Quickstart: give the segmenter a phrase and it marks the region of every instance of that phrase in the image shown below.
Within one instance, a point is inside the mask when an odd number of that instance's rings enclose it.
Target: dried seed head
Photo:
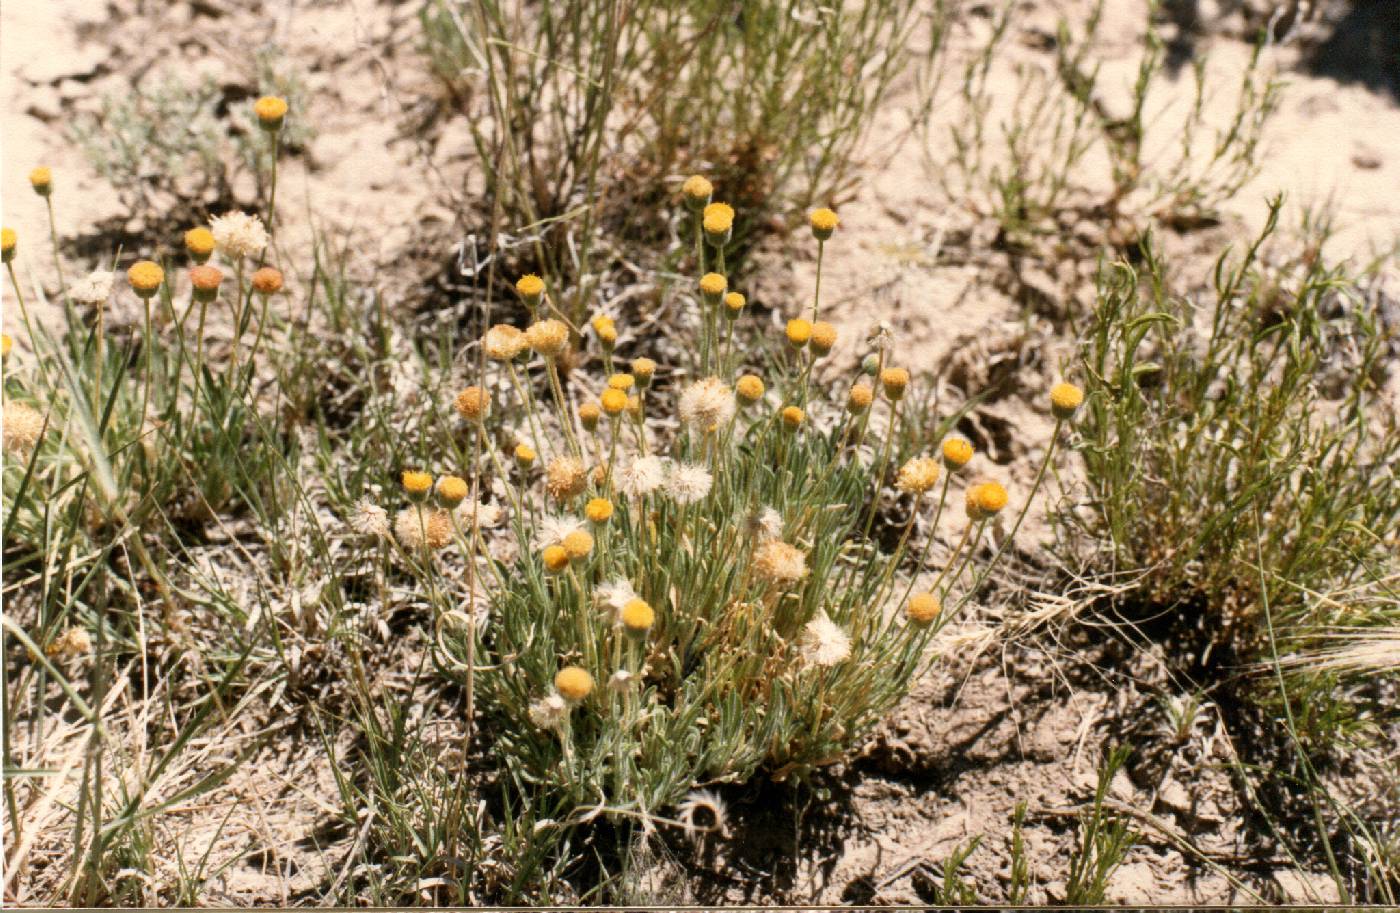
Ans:
[[[526,341],[534,351],[547,358],[556,358],[564,352],[568,343],[568,328],[561,320],[547,319],[533,324],[525,331]]]
[[[390,530],[387,513],[384,509],[366,498],[362,498],[355,506],[353,512],[349,518],[348,523],[352,530],[361,535],[377,538],[387,538],[390,534]]]
[[[426,547],[430,550],[440,549],[451,542],[453,533],[453,523],[447,511],[428,509],[415,505],[401,510],[395,519],[395,535],[405,548],[415,550]]]
[[[678,406],[679,415],[683,422],[701,431],[710,431],[729,422],[734,416],[736,409],[733,393],[718,377],[710,376],[691,384],[681,395]]]
[[[275,294],[283,288],[284,280],[283,274],[278,269],[268,266],[264,266],[255,271],[250,278],[250,283],[253,289],[258,293],[265,296]]]
[[[112,272],[98,269],[73,285],[69,292],[70,297],[76,302],[95,307],[105,304],[110,297],[115,277]]]
[[[634,458],[617,472],[615,480],[620,490],[632,497],[639,497],[652,493],[664,483],[665,479],[664,465],[660,458],[653,456],[640,456]]]
[[[525,334],[516,327],[498,323],[487,330],[482,339],[482,344],[487,357],[495,361],[506,362],[515,358],[528,346]]]
[[[472,421],[480,421],[489,413],[490,405],[490,395],[482,386],[472,385],[462,390],[455,398],[454,405],[457,412],[465,419]]]
[[[255,255],[264,250],[269,242],[269,236],[260,218],[236,210],[211,219],[210,227],[217,249],[232,261],[243,257]]]
[[[594,546],[594,540],[592,535],[583,529],[576,529],[563,537],[561,543],[570,560],[579,560],[590,554]]]
[[[550,495],[558,501],[565,501],[582,493],[587,483],[585,468],[581,462],[575,458],[567,456],[560,456],[551,461],[547,467],[546,488]]]
[[[691,463],[681,463],[672,466],[666,482],[667,493],[674,499],[683,504],[695,503],[705,498],[710,492],[713,480],[711,474],[703,465]]]
[[[897,475],[896,486],[902,493],[923,494],[933,488],[938,480],[940,469],[938,462],[931,458],[921,457],[911,459],[902,466]]]
[[[38,442],[44,430],[44,416],[36,410],[24,404],[10,399],[3,404],[3,442],[5,450],[19,454],[29,454]]]
[[[870,406],[873,401],[874,394],[871,386],[864,382],[857,382],[849,389],[847,409],[853,413],[862,411]]]
[[[851,640],[844,630],[829,618],[824,610],[819,610],[815,617],[805,626],[798,639],[798,646],[802,657],[805,662],[822,667],[829,667],[849,658],[851,651]]]
[[[754,567],[758,574],[766,580],[781,585],[788,585],[799,581],[805,577],[808,571],[804,552],[777,539],[773,539],[761,544],[754,553]]]
[[[551,694],[544,698],[531,703],[528,710],[530,721],[541,729],[550,730],[557,729],[563,722],[567,714],[567,704],[559,694]]]

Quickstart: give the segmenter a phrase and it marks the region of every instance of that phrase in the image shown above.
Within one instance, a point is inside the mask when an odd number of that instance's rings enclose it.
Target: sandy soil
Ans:
[[[1125,661],[1113,644],[1042,636],[978,652],[979,635],[1026,608],[1015,601],[983,607],[947,635],[956,646],[856,759],[832,775],[833,807],[810,812],[799,827],[768,810],[781,796],[760,788],[730,796],[735,836],[706,862],[673,852],[688,874],[686,894],[700,900],[928,901],[954,848],[982,838],[963,871],[983,899],[1005,898],[1012,809],[1027,803],[1024,835],[1036,868],[1031,902],[1063,899],[1063,864],[1074,838],[1074,811],[1090,796],[1105,747],[1132,726],[1149,758],[1113,784],[1112,799],[1138,816],[1143,837],[1112,881],[1111,901],[1226,902],[1260,894],[1303,901],[1332,899],[1330,881],[1295,873],[1287,860],[1262,857],[1240,829],[1240,799],[1227,769],[1236,756],[1218,712],[1209,706],[1177,741],[1152,694],[1170,688],[1166,671],[1149,656]],[[473,168],[463,123],[425,109],[435,89],[414,44],[416,5],[377,0],[226,5],[163,3],[158,14],[133,0],[6,3],[0,38],[0,96],[4,102],[0,216],[45,250],[43,206],[25,184],[29,167],[42,163],[55,169],[59,234],[73,239],[122,214],[116,198],[63,134],[64,122],[139,78],[163,71],[213,74],[231,93],[252,94],[246,50],[271,40],[305,66],[317,138],[283,173],[290,246],[305,244],[312,225],[355,232],[358,270],[384,288],[391,303],[408,300],[419,284],[396,266],[449,254],[420,248],[454,233]],[[907,363],[942,376],[948,402],[997,381],[999,392],[961,427],[979,445],[979,471],[1026,485],[1050,426],[1034,402],[1070,351],[1053,316],[1090,293],[1084,266],[1070,261],[1026,268],[990,244],[992,227],[946,200],[927,169],[946,149],[926,149],[907,130],[913,83],[900,86],[873,128],[867,170],[854,199],[839,202],[843,231],[826,256],[825,312],[840,327],[847,369],[857,341],[881,320],[890,324]],[[1257,227],[1267,195],[1286,190],[1291,221],[1308,205],[1332,204],[1339,224],[1330,254],[1360,259],[1400,238],[1400,87],[1370,84],[1310,55],[1333,36],[1326,21],[1298,24],[1293,42],[1270,53],[1290,83],[1258,156],[1259,174],[1231,204],[1223,225],[1170,243],[1208,255]],[[339,874],[353,835],[318,838],[337,810],[329,761],[303,745],[279,745],[259,750],[249,774],[207,797],[183,834],[163,829],[160,839],[202,852],[202,834],[218,835],[214,859],[227,865],[205,896],[207,903],[284,903],[311,897]],[[1202,9],[1194,39],[1228,83],[1248,58],[1243,13]],[[1137,64],[1138,4],[1112,4],[1103,32],[1104,83],[1124,93]],[[995,78],[1014,87],[1014,66],[1046,66],[1042,40],[1072,0],[1026,3],[1029,12]],[[787,272],[776,265],[794,254],[774,248],[754,291],[770,301],[809,296],[810,263]],[[986,21],[973,14],[954,29],[952,71],[971,53]],[[1169,123],[1182,101],[1163,93],[1151,115]],[[1030,550],[1047,531],[1032,515],[1021,546]],[[1216,123],[1229,115],[1227,97],[1207,102]],[[184,224],[163,229],[174,245]]]

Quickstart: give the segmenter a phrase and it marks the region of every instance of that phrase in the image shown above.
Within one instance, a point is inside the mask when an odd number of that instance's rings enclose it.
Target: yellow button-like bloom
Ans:
[[[586,431],[592,431],[596,429],[601,413],[601,408],[599,403],[593,402],[585,402],[579,406],[578,413],[581,423]]]
[[[189,275],[195,299],[206,302],[213,300],[217,293],[223,278],[223,274],[218,268],[206,264],[192,267],[189,271]]]
[[[17,245],[17,234],[14,229],[8,227],[4,227],[0,229],[0,255],[3,259],[3,263],[7,263],[11,262],[15,254]]]
[[[611,350],[616,343],[618,335],[614,320],[610,316],[600,314],[593,317],[590,323],[600,343],[605,350]]]
[[[726,317],[732,320],[738,318],[741,314],[747,303],[746,298],[741,292],[733,291],[724,296],[725,311]]]
[[[569,566],[569,554],[562,545],[551,545],[542,550],[541,558],[546,570],[552,573],[560,573]]]
[[[253,110],[259,121],[261,127],[268,130],[276,130],[280,128],[288,111],[288,104],[284,99],[274,96],[265,96],[260,98],[254,103]]]
[[[8,334],[0,334],[0,358],[8,358],[13,348],[13,338]]]
[[[915,625],[923,627],[933,622],[941,612],[941,604],[937,596],[929,592],[920,592],[911,597],[906,606],[905,613],[908,620]]]
[[[897,401],[903,398],[907,387],[910,382],[910,374],[907,369],[900,367],[890,367],[881,371],[880,380],[886,395],[892,401]]]
[[[184,235],[184,244],[188,252],[196,262],[203,263],[209,258],[215,248],[215,239],[213,234],[208,228],[200,226],[190,229]]]
[[[813,211],[810,215],[810,223],[814,236],[820,241],[828,240],[832,235],[839,224],[838,216],[834,211],[828,208],[820,208]]]
[[[644,634],[655,624],[655,611],[647,602],[639,598],[635,598],[628,601],[623,607],[619,615],[619,619],[628,632],[634,634]]]
[[[594,540],[592,535],[583,529],[577,529],[570,532],[562,539],[561,544],[571,560],[579,560],[590,554],[594,546]]]
[[[711,304],[717,304],[728,288],[726,277],[718,273],[711,272],[704,275],[699,282],[700,291],[707,302]]]
[[[533,307],[538,304],[543,294],[545,287],[543,280],[536,274],[530,273],[522,276],[517,280],[516,291],[529,306]]]
[[[838,336],[836,328],[830,323],[825,321],[819,321],[812,324],[810,342],[812,351],[817,355],[823,356],[829,353],[835,346]]]
[[[602,524],[611,519],[614,509],[612,502],[604,498],[592,498],[585,507],[585,515],[589,521],[595,524]]]
[[[424,500],[432,489],[433,481],[431,474],[422,471],[406,470],[401,473],[401,482],[404,489],[410,499],[416,502]]]
[[[848,395],[847,407],[852,413],[862,411],[872,404],[874,395],[872,387],[868,383],[858,382],[853,384]]]
[[[1000,483],[990,481],[978,484],[969,489],[968,495],[969,503],[975,507],[980,516],[984,518],[994,515],[1004,508],[1008,502],[1008,494],[1006,490]]]
[[[735,392],[740,401],[746,404],[752,404],[761,399],[765,391],[765,387],[762,381],[758,376],[751,374],[745,374],[736,381]]]
[[[527,468],[533,464],[537,458],[537,453],[532,447],[525,443],[518,443],[514,449],[514,456],[518,464]]]
[[[567,666],[557,673],[554,680],[554,685],[560,696],[572,703],[577,703],[585,699],[592,692],[594,685],[594,679],[587,671],[577,666]]]
[[[735,213],[732,207],[724,203],[712,203],[704,207],[702,221],[702,226],[707,238],[714,247],[724,247],[732,237],[732,229]]]
[[[52,174],[50,168],[41,166],[33,169],[29,174],[28,178],[34,191],[41,196],[48,197],[52,191]]]
[[[789,343],[796,348],[800,348],[806,345],[812,335],[813,328],[810,322],[802,318],[795,318],[788,321],[786,325],[786,336]]]
[[[142,297],[150,297],[157,291],[164,280],[164,270],[157,264],[148,260],[142,260],[133,264],[127,271],[128,280],[135,292]]]
[[[656,362],[649,358],[640,357],[632,360],[630,364],[631,372],[637,380],[639,386],[644,389],[649,387],[655,373],[657,366]]]
[[[787,406],[781,410],[780,416],[785,427],[790,430],[794,430],[800,427],[805,419],[805,414],[803,410],[796,406]]]
[[[1050,392],[1050,396],[1052,412],[1055,417],[1062,420],[1066,420],[1072,417],[1083,402],[1084,396],[1083,391],[1073,384],[1062,382],[1053,386]]]
[[[687,206],[694,210],[700,210],[710,203],[713,192],[713,185],[709,180],[700,175],[691,175],[682,186],[682,192]]]
[[[436,495],[440,506],[450,509],[457,507],[467,496],[470,490],[467,483],[463,478],[448,475],[441,478],[436,484]]]
[[[942,444],[941,449],[943,460],[950,470],[957,471],[967,464],[972,458],[974,454],[974,448],[970,442],[962,438],[948,438]]]
[[[616,416],[623,412],[628,406],[628,397],[624,391],[609,387],[601,393],[600,403],[604,412],[611,416]]]
[[[632,388],[635,384],[635,377],[627,373],[614,373],[608,379],[607,386],[612,389],[626,391]]]

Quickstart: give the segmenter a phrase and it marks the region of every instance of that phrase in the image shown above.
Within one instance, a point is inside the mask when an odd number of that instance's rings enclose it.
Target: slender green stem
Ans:
[[[812,320],[814,324],[818,320],[823,258],[824,250],[824,241],[818,240],[818,255],[816,267],[814,297],[812,309]]]
[[[61,295],[66,299],[67,295],[66,281],[61,263],[59,243],[56,228],[56,223],[51,194],[45,196],[45,200],[48,218],[48,222],[54,265],[59,282]]]

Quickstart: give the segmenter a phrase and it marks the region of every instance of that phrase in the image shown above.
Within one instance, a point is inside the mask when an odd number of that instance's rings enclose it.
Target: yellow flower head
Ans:
[[[912,623],[920,627],[927,626],[935,620],[941,611],[941,604],[937,596],[930,592],[920,592],[912,596],[906,605],[905,612],[907,619]]]
[[[633,598],[624,605],[618,617],[625,629],[630,633],[636,635],[645,634],[655,624],[655,611],[647,602],[639,598]]]
[[[189,275],[195,299],[207,302],[213,300],[217,293],[223,278],[222,272],[214,266],[205,264],[192,267],[189,271]]]
[[[886,395],[892,401],[897,401],[903,398],[907,387],[910,381],[910,374],[908,370],[902,367],[890,367],[881,371],[880,380]]]
[[[581,422],[585,430],[592,431],[596,429],[601,413],[601,408],[599,403],[593,402],[585,402],[579,406],[578,413]]]
[[[614,320],[610,316],[600,314],[592,318],[591,325],[600,343],[605,350],[611,350],[616,343],[618,335]]]
[[[1084,396],[1083,391],[1073,384],[1062,382],[1053,386],[1050,392],[1052,412],[1057,419],[1066,420],[1072,417],[1083,402]]]
[[[1007,492],[998,482],[981,482],[968,488],[966,494],[966,513],[971,520],[983,520],[988,519],[1004,508],[1008,500]]]
[[[401,473],[402,486],[410,499],[415,502],[420,502],[426,499],[433,486],[433,479],[430,473],[420,471],[406,470]]]
[[[745,374],[736,381],[735,389],[738,399],[747,405],[755,403],[764,395],[765,387],[762,381],[758,376],[751,374]]]
[[[465,419],[473,421],[478,421],[482,419],[489,413],[490,405],[490,397],[487,391],[480,386],[472,385],[462,390],[456,397],[454,403],[457,412]]]
[[[250,278],[250,283],[254,290],[263,296],[275,294],[282,289],[284,281],[283,275],[278,269],[268,266],[264,266],[255,271]]]
[[[487,357],[495,361],[510,361],[519,355],[528,345],[525,333],[513,326],[498,323],[489,329],[482,338],[482,345]]]
[[[590,522],[601,525],[611,519],[614,511],[614,505],[606,498],[592,498],[585,507],[585,515]]]
[[[583,529],[575,529],[563,537],[561,544],[570,560],[579,560],[590,554],[594,546],[594,540],[592,535]]]
[[[526,443],[518,443],[514,449],[514,455],[518,464],[527,468],[533,464],[537,458],[537,454],[535,450]]]
[[[517,280],[516,291],[527,304],[532,308],[538,304],[543,294],[545,287],[543,280],[536,274],[530,273],[522,276]]]
[[[531,348],[546,358],[556,358],[564,352],[568,343],[568,327],[557,319],[546,319],[532,324],[525,332],[526,339]]]
[[[702,224],[704,232],[712,245],[716,247],[724,247],[732,237],[732,230],[735,212],[732,207],[724,203],[711,203],[703,208]]]
[[[896,486],[899,490],[906,493],[923,494],[933,488],[937,482],[940,471],[939,464],[933,458],[919,457],[908,460],[898,472]]]
[[[557,673],[554,680],[554,685],[560,696],[570,703],[577,703],[587,698],[594,686],[594,679],[587,671],[577,666],[567,666]]]
[[[635,377],[627,373],[614,373],[608,379],[607,386],[612,389],[626,391],[632,388],[635,384]]]
[[[834,211],[828,208],[820,208],[813,211],[810,215],[810,223],[814,236],[820,241],[825,241],[829,239],[839,224],[838,216]]]
[[[726,317],[732,320],[738,318],[747,304],[746,298],[741,292],[733,291],[724,296],[725,311]]]
[[[858,382],[853,384],[848,395],[847,409],[853,413],[862,411],[871,405],[874,396],[872,387],[866,382]]]
[[[541,555],[542,562],[546,570],[552,573],[560,573],[569,566],[569,554],[562,545],[550,545],[543,549]]]
[[[631,372],[636,379],[640,388],[644,389],[649,388],[657,367],[656,362],[649,358],[640,357],[632,360],[630,364]]]
[[[280,127],[288,111],[288,104],[284,99],[274,96],[265,96],[258,99],[253,106],[254,112],[263,128],[270,130],[276,130]]]
[[[546,489],[551,496],[560,501],[567,500],[582,493],[587,483],[585,467],[574,457],[562,456],[550,461],[546,471]]]
[[[825,356],[833,349],[837,341],[837,329],[827,321],[819,321],[812,324],[810,341],[812,351],[819,356]]]
[[[728,288],[726,277],[718,273],[711,272],[704,275],[699,282],[700,291],[708,304],[717,304]]]
[[[3,257],[3,263],[10,263],[15,254],[17,245],[17,234],[14,229],[8,227],[4,227],[0,229],[0,257]]]
[[[710,202],[713,192],[713,185],[709,180],[700,175],[692,175],[682,184],[682,191],[686,204],[693,210],[701,210]]]
[[[52,191],[52,174],[50,168],[41,166],[33,169],[29,174],[28,178],[34,191],[41,196],[48,197]]]
[[[600,403],[604,412],[611,416],[616,416],[623,412],[628,407],[628,396],[624,391],[610,387],[601,393]]]
[[[812,336],[813,326],[810,322],[802,318],[795,318],[788,321],[786,325],[786,336],[789,343],[796,348],[801,348],[805,346]]]
[[[781,410],[780,414],[784,427],[790,430],[796,430],[802,425],[805,419],[805,414],[803,410],[796,406],[787,406]]]
[[[974,448],[970,442],[962,438],[947,438],[942,444],[941,449],[943,460],[950,470],[957,471],[967,464],[972,458],[974,454]]]
[[[215,249],[215,240],[212,232],[208,228],[200,226],[190,229],[184,235],[184,243],[188,252],[197,263],[204,263]]]
[[[142,260],[133,264],[127,271],[128,280],[135,292],[142,297],[149,297],[155,294],[164,280],[164,270],[157,264],[148,260]]]
[[[13,348],[13,338],[8,334],[0,334],[0,358],[8,358]]]
[[[448,475],[438,480],[436,487],[436,495],[439,506],[449,509],[457,507],[467,496],[470,490],[467,483],[463,478]]]

